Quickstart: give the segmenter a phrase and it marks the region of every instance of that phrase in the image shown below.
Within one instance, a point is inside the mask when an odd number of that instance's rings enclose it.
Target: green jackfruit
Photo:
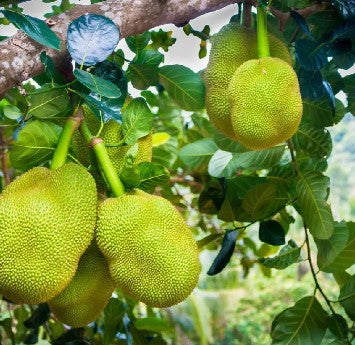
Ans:
[[[229,83],[236,69],[244,62],[258,57],[256,32],[249,28],[244,28],[235,23],[230,23],[222,28],[217,34],[212,37],[212,45],[208,65],[205,71],[204,76],[206,87],[206,109],[209,117],[213,125],[222,133],[228,137],[236,140],[230,118],[230,109],[227,91]],[[292,60],[286,46],[277,38],[269,34],[270,55],[276,57],[281,58],[292,66]]]
[[[238,141],[244,146],[250,149],[256,150],[268,148],[285,141],[293,136],[300,124],[303,108],[299,85],[297,76],[293,69],[290,65],[278,58],[266,57],[266,58],[250,60],[244,63],[238,68],[233,76],[229,85],[228,92],[230,103],[232,124],[235,135]]]
[[[131,146],[127,145],[115,147],[110,147],[110,145],[117,145],[123,138],[121,124],[113,120],[111,120],[104,124],[100,137],[101,136],[107,146],[107,149],[109,156],[118,173],[120,173],[123,167],[125,155]],[[134,162],[136,164],[143,162],[150,162],[152,158],[152,134],[146,135],[148,136],[143,137],[138,140],[138,152]],[[90,166],[89,150],[85,142],[78,131],[73,136],[73,146],[77,157],[84,166]],[[84,106],[84,115],[90,130],[94,135],[100,130],[100,122],[88,106]]]
[[[153,307],[167,307],[182,301],[190,294],[197,283],[200,270],[197,247],[190,230],[181,216],[172,204],[161,197],[148,194],[139,190],[118,197],[106,199],[98,208],[97,239],[98,245],[109,263],[111,275],[117,286],[130,296]]]
[[[81,327],[86,325],[91,322],[95,321],[107,304],[115,288],[114,283],[110,275],[108,265],[105,259],[94,241],[93,241],[79,261],[78,268],[74,277],[67,287],[57,296],[48,302],[50,309],[57,318],[64,323],[73,327]]]
[[[38,304],[46,301],[58,294],[66,287],[74,275],[81,256],[93,238],[96,219],[97,198],[95,183],[91,175],[81,166],[70,163],[55,170],[50,170],[43,167],[36,167],[23,174],[9,185],[0,196],[0,293],[8,299],[16,303]]]

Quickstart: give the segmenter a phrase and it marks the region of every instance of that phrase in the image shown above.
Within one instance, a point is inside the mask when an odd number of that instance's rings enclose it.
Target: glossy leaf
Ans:
[[[61,131],[61,127],[53,123],[36,120],[26,124],[19,133],[18,138],[13,148],[10,152],[10,159],[13,167],[22,171],[25,171],[35,166],[38,166],[51,159],[58,141]]]
[[[230,230],[232,231],[227,231],[225,234],[222,242],[222,246],[219,252],[208,271],[207,274],[211,276],[215,275],[221,272],[226,266],[229,262],[233,254],[236,242],[238,232],[236,231],[238,230]]]
[[[144,162],[138,164],[140,178],[140,183],[138,188],[143,190],[149,193],[152,193],[157,185],[165,184],[169,181],[170,177],[169,171],[163,166],[156,163]]]
[[[115,298],[111,298],[108,304],[104,310],[104,324],[105,326],[103,336],[103,345],[110,345],[114,339],[116,334],[119,330],[119,327],[122,322],[123,317],[125,313],[124,307],[123,303],[119,300]]]
[[[119,88],[111,82],[88,72],[79,69],[75,69],[73,73],[77,80],[82,84],[92,91],[99,95],[109,98],[118,98],[121,96],[121,92]]]
[[[196,242],[196,243],[199,249],[200,249],[211,243],[215,241],[223,235],[222,233],[216,233],[208,235],[201,239],[197,241]]]
[[[201,109],[204,107],[205,99],[205,86],[203,81],[199,74],[196,73],[187,67],[180,65],[165,65],[159,69],[160,82],[164,87],[176,103],[184,110],[193,111]]]
[[[133,53],[137,54],[141,51],[146,47],[150,40],[150,33],[149,31],[145,31],[144,33],[133,36],[130,36],[125,39],[128,47]]]
[[[260,241],[261,241],[268,244],[277,246],[280,245],[285,244],[285,232],[283,228],[280,224],[280,223],[274,220],[267,220],[269,221],[264,221],[260,222],[259,229],[259,237]]]
[[[355,275],[354,275],[341,287],[338,299],[340,300],[340,303],[352,321],[355,321]]]
[[[280,251],[278,255],[270,258],[263,258],[259,259],[259,262],[263,264],[265,266],[269,268],[273,268],[282,270],[291,265],[297,262],[299,258],[301,248],[297,247],[296,243],[291,240],[290,240],[287,245],[283,247]]]
[[[315,296],[309,296],[301,299],[292,307],[285,310],[278,315],[273,322],[271,334],[272,340],[272,344],[283,345],[297,345],[301,344],[314,345],[320,345],[325,334],[327,327],[326,317],[327,315]]]
[[[330,207],[326,202],[327,192],[329,185],[329,178],[318,172],[306,171],[308,172],[299,172],[296,185],[296,192],[297,196],[296,207],[299,213],[303,216],[305,223],[314,237],[318,239],[327,239],[332,235],[334,227],[332,213]]]
[[[347,19],[348,18],[350,18],[355,17],[355,4],[353,1],[345,0],[330,0],[337,9],[342,16]]]
[[[295,21],[302,30],[307,36],[309,39],[313,40],[313,37],[309,29],[308,25],[305,20],[304,17],[297,12],[291,9],[290,14],[290,15]]]
[[[119,31],[113,21],[106,17],[95,14],[85,14],[71,22],[68,28],[67,35],[67,47],[70,54],[77,64],[89,66],[94,65],[105,60],[114,50],[118,43],[120,36]]]
[[[306,70],[311,71],[319,70],[324,67],[328,64],[327,54],[327,50],[326,46],[321,43],[312,40],[306,39],[301,39],[296,41],[295,50],[296,48],[296,56],[297,60],[302,68]]]
[[[20,109],[15,106],[10,104],[5,106],[1,109],[5,117],[6,117],[9,119],[15,120],[20,118],[22,115],[22,113]]]
[[[1,11],[7,19],[17,27],[24,32],[33,39],[39,43],[43,45],[53,49],[60,50],[60,41],[56,34],[52,31],[44,21],[37,18],[13,11],[9,10],[3,10]]]
[[[330,315],[328,318],[328,327],[331,332],[340,340],[347,340],[348,332],[348,328],[346,320],[339,314],[333,314],[335,315]]]
[[[144,330],[157,333],[166,332],[171,332],[173,329],[171,325],[167,320],[159,318],[153,317],[145,317],[147,318],[142,318],[135,320],[134,325],[136,329],[140,330]]]

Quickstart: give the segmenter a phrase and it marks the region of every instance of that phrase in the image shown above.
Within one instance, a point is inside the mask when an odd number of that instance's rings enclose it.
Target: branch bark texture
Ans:
[[[109,0],[93,5],[78,5],[66,12],[50,18],[48,24],[61,40],[61,50],[57,51],[43,46],[39,44],[20,31],[10,38],[0,42],[0,99],[4,93],[15,85],[19,85],[24,81],[43,72],[43,66],[39,58],[40,53],[44,51],[51,56],[59,70],[64,73],[68,68],[71,60],[66,50],[66,32],[71,21],[86,13],[93,13],[103,15],[111,19],[119,27],[122,38],[140,33],[160,25],[169,23],[180,24],[195,18],[207,12],[211,12],[236,2],[236,0],[122,0]]]

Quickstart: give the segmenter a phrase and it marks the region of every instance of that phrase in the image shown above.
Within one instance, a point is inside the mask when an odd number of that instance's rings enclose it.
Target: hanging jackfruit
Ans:
[[[111,275],[117,286],[130,296],[153,307],[167,307],[180,302],[186,298],[197,284],[200,268],[197,246],[189,229],[181,216],[171,203],[161,197],[148,194],[139,190],[136,190],[119,197],[106,199],[98,208],[97,239],[98,245],[109,263]]]
[[[240,27],[237,23],[230,23],[223,27],[217,34],[212,37],[212,45],[208,65],[205,71],[204,76],[206,87],[206,107],[207,113],[213,125],[222,133],[228,137],[236,140],[230,118],[230,109],[227,91],[229,83],[236,69],[247,60],[254,59],[258,57],[256,32],[249,28]],[[277,38],[269,33],[270,55],[280,58],[292,66],[292,60],[286,46]]]
[[[300,123],[303,109],[299,85],[297,76],[292,67],[281,59],[269,57],[265,58],[250,60],[238,67],[231,80],[229,85],[228,92],[230,104],[232,125],[237,140],[244,146],[250,149],[257,150],[268,148],[285,141],[293,136],[297,129]]]
[[[9,185],[0,196],[0,294],[16,303],[38,304],[46,301],[58,294],[67,286],[75,273],[80,258],[93,237],[96,218],[97,199],[95,183],[91,175],[81,166],[69,163],[55,170],[50,170],[43,167],[36,167],[23,174]]]
[[[74,327],[81,327],[86,325],[91,322],[95,321],[107,304],[115,288],[114,283],[110,275],[108,265],[105,259],[94,241],[93,241],[81,258],[79,262],[77,270],[74,277],[66,288],[57,296],[48,302],[49,307],[53,313],[59,320],[68,325]]]

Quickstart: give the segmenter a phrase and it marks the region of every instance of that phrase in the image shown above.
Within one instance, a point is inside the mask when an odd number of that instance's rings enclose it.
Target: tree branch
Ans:
[[[0,42],[0,99],[4,93],[15,85],[19,85],[24,81],[43,72],[43,66],[39,58],[40,53],[45,50],[60,70],[66,70],[71,61],[66,49],[66,32],[71,21],[86,13],[96,13],[110,18],[119,27],[122,38],[140,33],[160,25],[170,23],[179,24],[195,18],[205,13],[214,11],[231,4],[238,2],[238,0],[205,0],[201,1],[189,0],[182,2],[178,0],[127,0],[123,1],[109,0],[101,3],[90,5],[77,5],[72,9],[57,16],[51,17],[48,23],[53,31],[57,34],[61,41],[61,50],[57,51],[43,46],[34,41],[22,32],[18,32],[12,37]]]

